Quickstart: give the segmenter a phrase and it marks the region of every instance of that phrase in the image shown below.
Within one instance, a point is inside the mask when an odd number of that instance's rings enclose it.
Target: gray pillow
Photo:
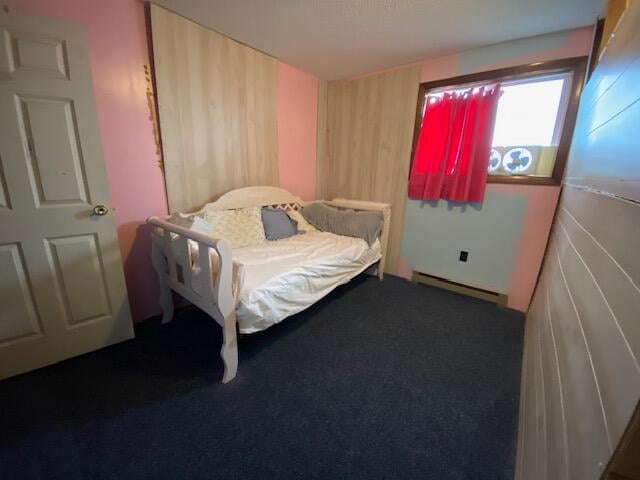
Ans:
[[[302,211],[303,217],[310,223],[320,230],[341,235],[364,239],[370,247],[379,235],[383,227],[383,216],[381,212],[375,211],[359,211],[339,209],[320,203],[313,203],[304,207]]]
[[[268,240],[277,240],[287,238],[293,236],[298,233],[297,226],[297,222],[290,218],[288,214],[284,210],[272,208],[263,207],[261,212],[262,216],[262,220],[266,238]]]

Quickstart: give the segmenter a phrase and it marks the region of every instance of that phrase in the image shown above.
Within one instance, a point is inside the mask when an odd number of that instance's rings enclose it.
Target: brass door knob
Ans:
[[[109,211],[108,207],[102,204],[97,204],[93,209],[93,213],[98,216],[102,216],[106,215]]]

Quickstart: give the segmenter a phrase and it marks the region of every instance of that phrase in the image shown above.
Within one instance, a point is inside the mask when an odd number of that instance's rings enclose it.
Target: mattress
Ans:
[[[233,249],[233,260],[242,266],[243,278],[238,298],[237,319],[241,333],[254,333],[265,329],[305,309],[329,293],[338,286],[347,282],[381,258],[381,249],[379,239],[370,248],[364,240],[325,232],[310,232],[281,240],[268,242],[255,246]]]

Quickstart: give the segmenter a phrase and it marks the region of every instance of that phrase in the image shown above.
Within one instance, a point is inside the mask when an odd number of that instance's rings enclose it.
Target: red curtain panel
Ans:
[[[408,190],[410,198],[429,201],[442,199],[461,202],[482,202],[484,197],[497,107],[501,92],[500,85],[490,88],[483,87],[475,91],[469,90],[462,93],[447,92],[441,97],[428,97],[411,170]]]

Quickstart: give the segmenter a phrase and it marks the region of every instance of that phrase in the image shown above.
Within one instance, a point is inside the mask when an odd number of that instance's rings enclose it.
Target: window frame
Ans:
[[[568,157],[576,121],[580,97],[585,82],[588,60],[588,56],[581,56],[557,60],[539,62],[465,75],[434,81],[419,83],[418,97],[411,156],[411,164],[413,163],[415,151],[422,122],[422,114],[428,94],[431,90],[454,89],[474,86],[484,83],[496,83],[524,79],[539,75],[548,75],[560,73],[573,73],[573,78],[568,101],[552,175],[548,177],[538,177],[522,175],[489,175],[486,183],[541,185],[561,185]]]

